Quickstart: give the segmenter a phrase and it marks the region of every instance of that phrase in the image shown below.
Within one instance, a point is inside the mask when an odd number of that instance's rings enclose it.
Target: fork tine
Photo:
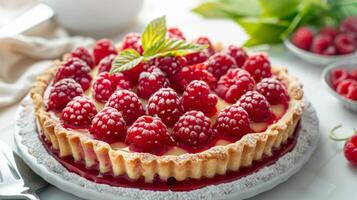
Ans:
[[[12,182],[16,181],[15,177],[13,176],[11,171],[7,160],[2,149],[0,147],[0,170],[3,181],[3,183]]]

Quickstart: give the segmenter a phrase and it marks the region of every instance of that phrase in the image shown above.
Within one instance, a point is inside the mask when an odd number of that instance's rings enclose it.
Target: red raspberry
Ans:
[[[70,101],[63,110],[60,117],[62,123],[65,127],[72,128],[80,129],[83,128],[88,128],[90,125],[93,118],[97,113],[97,112],[96,108],[94,104],[88,97],[82,96],[77,96]]]
[[[348,33],[357,34],[357,16],[351,16],[347,17],[340,23],[339,30],[344,33]]]
[[[93,57],[90,52],[86,49],[82,47],[79,47],[75,49],[71,52],[71,56],[74,57],[81,59],[83,61],[92,69],[96,66],[95,65]]]
[[[198,64],[204,62],[208,59],[210,55],[209,55],[208,51],[204,50],[205,51],[195,52],[196,53],[191,53],[185,56],[185,57],[187,61],[187,65],[191,65]]]
[[[169,87],[170,84],[164,73],[158,68],[154,66],[150,67],[146,72],[142,72],[140,75],[137,91],[138,96],[142,98],[147,99],[153,94],[161,88],[164,88]]]
[[[216,92],[220,97],[224,99],[228,102],[231,103],[235,103],[242,95],[248,91],[253,90],[255,85],[255,81],[254,80],[247,71],[244,70],[239,68],[233,68],[235,69],[230,69],[227,73],[227,74],[221,77],[217,84]]]
[[[99,62],[98,67],[98,73],[105,72],[109,72],[111,70],[113,61],[115,60],[116,56],[117,55],[112,54],[110,55],[109,55],[104,58]]]
[[[115,84],[112,83],[110,74],[107,72],[103,72],[99,74],[94,82],[93,87],[93,94],[92,94],[95,100],[102,103],[106,102],[116,89],[116,88]]]
[[[177,76],[177,81],[182,89],[184,89],[191,81],[196,80],[201,80],[206,82],[212,89],[215,88],[216,83],[216,79],[208,70],[206,65],[202,63],[198,64],[183,67],[181,70],[181,71]]]
[[[218,100],[217,96],[214,94],[210,94],[210,89],[206,82],[202,81],[194,80],[187,86],[182,96],[182,102],[185,109],[185,111],[195,110],[204,112],[207,116],[213,116],[217,111],[216,105]]]
[[[337,51],[337,53],[342,54],[348,54],[354,52],[356,48],[353,38],[351,35],[340,33],[342,34],[338,34],[334,40],[334,44]]]
[[[91,128],[90,126],[90,131],[94,136],[97,139],[112,143],[113,142],[124,141],[126,134],[127,129],[126,124],[123,117],[121,113],[119,112],[114,108],[108,107],[106,107],[102,110],[93,118]]]
[[[357,69],[354,69],[350,71],[349,76],[353,79],[357,81]]]
[[[234,59],[230,56],[224,53],[219,52],[217,53],[216,53],[207,60],[206,63],[208,71],[210,72],[218,79],[223,75],[230,69],[236,67],[236,63]]]
[[[112,94],[105,106],[114,108],[121,112],[124,118],[127,125],[129,125],[133,123],[137,118],[145,114],[145,112],[143,106],[141,102],[136,94],[128,90],[118,90]]]
[[[333,88],[336,89],[339,83],[344,80],[350,78],[350,76],[346,70],[342,69],[335,69],[331,71],[330,76],[330,81]]]
[[[136,66],[134,67],[129,70],[121,72],[130,80],[130,81],[132,85],[136,85],[138,81],[140,74],[148,68],[148,65],[145,63],[141,62]]]
[[[182,103],[180,98],[174,90],[170,88],[161,88],[161,89],[154,93],[150,98],[147,105],[147,109],[149,114],[151,115],[160,117],[164,123],[168,126],[170,126],[174,124],[179,118],[183,113],[183,108]]]
[[[311,46],[313,39],[314,36],[313,33],[309,27],[300,27],[300,28],[296,30],[292,37],[292,40],[293,44],[300,48],[305,50],[309,50]]]
[[[172,141],[169,135],[168,130],[164,123],[160,119],[160,118],[148,116],[140,116],[128,130],[126,139],[126,143],[130,145],[130,149],[134,151],[143,152],[147,152],[158,155],[163,155],[166,151],[168,146],[172,145]]]
[[[264,96],[259,93],[255,91],[248,91],[247,93],[242,96],[239,100],[237,104],[241,106],[244,110],[246,110],[251,120],[256,122],[257,121],[264,121],[268,119],[271,115],[270,108],[270,106],[267,100]]]
[[[82,87],[76,82],[72,79],[66,78],[59,81],[52,86],[50,91],[49,100],[47,104],[47,108],[50,110],[60,111],[61,110],[65,107],[67,103],[77,96],[81,96],[84,93]]]
[[[128,49],[133,49],[137,51],[138,53],[142,54],[143,52],[143,48],[141,44],[141,38],[140,34],[136,33],[129,33],[123,38],[120,50],[122,51]]]
[[[176,76],[185,65],[186,67],[186,59],[183,57],[177,56],[179,57],[168,56],[166,57],[160,57],[155,59],[154,61],[154,65],[161,69],[168,77],[172,82],[175,80]]]
[[[355,134],[345,142],[344,149],[344,155],[345,157],[353,166],[357,166],[357,134]]]
[[[112,54],[117,55],[118,52],[117,51],[112,41],[108,39],[102,39],[97,41],[93,49],[93,53],[96,66],[100,61],[107,56]]]
[[[184,40],[186,40],[186,39],[183,34],[181,30],[179,28],[175,27],[172,27],[167,29],[167,33],[169,38]]]
[[[327,35],[318,35],[314,38],[311,49],[313,53],[324,55],[332,55],[336,54],[336,50],[334,46],[333,47],[333,42],[331,37]]]
[[[346,95],[346,98],[357,101],[357,82],[354,82],[354,84],[352,84],[348,87],[348,91]]]
[[[353,84],[357,85],[357,81],[350,79],[344,79],[346,80],[342,80],[337,86],[336,91],[337,92],[342,95],[346,95],[348,93],[349,89],[349,87]]]
[[[181,116],[180,118],[174,126],[172,134],[173,139],[182,147],[188,149],[193,149],[197,151],[197,149],[201,149],[203,147],[207,148],[207,144],[215,137],[215,130],[211,126],[211,122],[209,118],[205,116],[202,112],[198,111],[190,111]]]
[[[115,90],[119,89],[123,89],[128,90],[132,88],[132,86],[128,78],[122,73],[115,73],[110,76],[110,77],[113,87],[114,85]]]
[[[214,54],[215,52],[214,48],[211,42],[208,37],[204,36],[202,36],[198,38],[193,42],[200,45],[206,45],[208,46],[206,50],[207,50],[209,54],[208,55],[210,56]]]
[[[228,54],[234,58],[238,67],[242,67],[247,59],[248,57],[248,56],[246,52],[243,48],[238,47],[234,45],[229,45],[227,51],[226,49],[227,54]]]
[[[234,104],[224,109],[219,113],[214,127],[215,127],[219,135],[220,134],[226,135],[232,137],[233,137],[235,141],[239,140],[243,136],[251,131],[250,126],[249,118],[248,114],[243,108],[236,104]]]
[[[90,87],[90,83],[92,79],[91,75],[89,74],[91,70],[89,66],[83,61],[77,58],[70,58],[62,63],[59,67],[57,73],[55,74],[54,81],[55,83],[62,79],[67,78],[71,78],[81,85],[84,91],[88,89]]]
[[[332,38],[333,38],[338,34],[338,30],[336,28],[332,27],[324,27],[320,29],[319,34],[324,34],[330,36]]]
[[[281,83],[281,82],[274,78],[264,78],[263,80],[256,85],[256,91],[263,95],[268,101],[271,105],[282,104],[286,104],[289,100],[289,96],[287,90],[287,89],[284,84]]]
[[[262,54],[259,54],[255,55],[249,56],[242,68],[249,72],[256,82],[258,82],[262,79],[267,77],[271,77],[272,73],[271,72],[271,65],[266,55]]]

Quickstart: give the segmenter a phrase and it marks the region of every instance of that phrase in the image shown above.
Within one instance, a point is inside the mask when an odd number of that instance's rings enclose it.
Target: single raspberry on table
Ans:
[[[324,55],[334,55],[336,54],[336,50],[333,44],[333,41],[331,37],[327,35],[317,35],[314,39],[312,44],[311,51],[314,53]]]
[[[143,48],[141,44],[141,38],[140,34],[136,33],[130,33],[126,35],[125,35],[122,41],[121,47],[120,50],[133,49],[137,51],[138,53],[142,54],[143,52]]]
[[[61,121],[61,122],[65,127],[77,129],[85,128],[89,128],[90,125],[92,120],[97,113],[97,112],[96,108],[94,104],[88,97],[82,96],[77,96],[70,101],[63,110],[60,117]]]
[[[108,107],[106,107],[98,113],[97,114],[93,119],[92,122],[90,129],[91,134],[93,134],[96,139],[102,140],[108,142],[113,142],[124,141],[126,136],[126,133],[127,129],[125,121],[121,113],[114,108]]]
[[[324,34],[330,36],[332,38],[334,38],[338,33],[338,29],[334,27],[324,27],[319,30],[319,34],[323,34],[322,35]]]
[[[115,60],[116,56],[117,55],[112,54],[110,55],[109,55],[104,58],[99,62],[98,67],[98,73],[105,72],[109,72],[111,70],[113,61]]]
[[[128,130],[127,133],[126,142],[131,150],[141,152],[146,152],[158,155],[161,155],[166,152],[168,146],[171,146],[173,142],[169,135],[168,130],[165,124],[157,117],[146,116],[142,116],[138,118]]]
[[[67,103],[73,99],[74,97],[83,95],[83,90],[80,84],[79,84],[72,79],[70,78],[65,78],[55,83],[51,88],[47,105],[48,110],[60,111],[61,110],[65,107]]]
[[[355,51],[356,47],[354,39],[351,35],[347,34],[345,34],[341,33],[336,36],[334,40],[334,45],[336,49],[338,54],[347,54],[351,53]]]
[[[203,63],[199,63],[201,64],[197,64],[183,67],[180,72],[180,73],[177,74],[177,81],[180,86],[181,90],[182,89],[186,88],[188,84],[194,80],[201,80],[207,83],[212,89],[215,88],[216,84],[216,79],[208,70],[208,66]]]
[[[157,58],[153,61],[155,66],[161,69],[167,76],[171,82],[174,82],[176,77],[176,76],[187,63],[185,58],[180,56],[168,56],[164,57],[161,57]]]
[[[217,83],[216,92],[220,97],[230,103],[235,103],[242,95],[248,91],[253,90],[255,85],[255,81],[254,80],[248,72],[242,69],[238,68],[234,68],[229,70],[226,75],[222,76]]]
[[[282,104],[287,104],[289,100],[290,99],[286,88],[285,85],[275,78],[264,78],[263,80],[256,85],[256,91],[263,95],[268,101],[271,105]]]
[[[62,79],[67,78],[71,78],[81,85],[84,91],[88,89],[90,85],[92,78],[90,74],[91,68],[83,61],[77,58],[69,58],[69,59],[63,62],[62,62],[57,71],[54,78],[54,83],[55,83]]]
[[[236,140],[235,141],[239,140],[243,136],[251,131],[250,126],[249,116],[247,112],[240,106],[236,104],[234,104],[224,109],[219,113],[214,127],[215,127],[218,133],[232,137]]]
[[[271,77],[272,73],[271,72],[271,65],[267,55],[263,54],[258,54],[250,56],[249,56],[242,67],[242,68],[248,72],[249,72],[256,82],[260,82],[260,80],[264,78]]]
[[[103,72],[98,75],[93,84],[93,92],[92,94],[95,100],[96,100],[103,103],[106,102],[116,89],[116,85],[111,80],[111,75],[107,72]]]
[[[202,81],[194,80],[187,86],[182,96],[182,101],[185,111],[195,110],[200,111],[202,111],[205,115],[209,116],[213,116],[217,111],[216,105],[218,100],[217,96],[215,94],[211,94],[210,92],[210,88],[206,82]]]
[[[86,48],[82,47],[79,47],[75,49],[71,52],[71,56],[74,57],[81,59],[83,61],[92,69],[96,66],[95,65],[93,57],[91,54]]]
[[[105,106],[114,108],[121,112],[124,118],[127,125],[129,125],[133,123],[137,118],[145,114],[145,111],[141,102],[136,94],[128,90],[117,90],[117,91],[113,93],[107,102]]]
[[[186,38],[185,38],[183,33],[179,28],[175,27],[171,27],[167,29],[167,34],[169,38],[184,40],[186,40]]]
[[[213,55],[207,60],[205,64],[207,67],[208,71],[212,73],[215,77],[215,78],[219,79],[222,75],[226,74],[226,73],[229,69],[237,67],[235,60],[229,55],[224,53],[218,52]]]
[[[229,45],[227,49],[224,51],[228,54],[232,57],[233,57],[236,62],[237,67],[242,67],[247,59],[248,57],[247,53],[246,52],[243,48],[238,47],[234,45]]]
[[[147,71],[141,73],[139,79],[137,91],[138,96],[142,98],[147,99],[153,94],[160,89],[163,88],[169,87],[170,83],[166,76],[160,69],[155,66],[151,66]]]
[[[342,69],[333,69],[330,73],[330,81],[333,88],[336,89],[339,83],[344,80],[347,79],[351,78],[350,77],[349,73],[346,70]]]
[[[100,61],[107,56],[112,54],[117,55],[118,53],[112,41],[108,39],[99,39],[95,44],[94,49],[93,47],[93,52],[94,60],[96,65],[99,64]]]
[[[357,167],[357,131],[355,128],[353,133],[352,136],[346,137],[340,137],[336,136],[335,131],[336,130],[341,127],[343,127],[340,125],[335,127],[330,131],[329,136],[329,138],[335,141],[345,141],[344,147],[343,152],[344,150],[344,155],[346,159],[352,166]]]
[[[300,48],[305,50],[309,50],[312,44],[312,43],[314,36],[313,32],[312,31],[309,27],[304,26],[297,29],[292,36],[292,43],[296,46]]]
[[[183,106],[180,98],[176,92],[173,89],[169,88],[161,88],[161,89],[154,93],[150,98],[147,105],[147,110],[150,115],[157,116],[168,126],[170,126],[174,124],[179,118],[183,113]]]
[[[201,111],[189,111],[179,118],[179,119],[175,124],[173,128],[172,136],[175,142],[177,142],[181,146],[185,148],[194,149],[205,147],[216,135],[215,130],[211,126],[211,122],[209,118],[204,115]]]
[[[271,115],[270,106],[267,100],[264,96],[259,93],[255,91],[249,91],[243,95],[239,100],[237,103],[240,106],[248,113],[249,117],[251,120],[256,122],[268,120]]]

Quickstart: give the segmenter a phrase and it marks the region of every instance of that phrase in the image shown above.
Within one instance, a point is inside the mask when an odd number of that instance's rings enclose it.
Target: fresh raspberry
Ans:
[[[59,81],[52,86],[51,89],[48,102],[47,107],[50,110],[59,111],[63,109],[69,101],[71,101],[74,97],[79,96],[80,96],[84,93],[82,88],[81,85],[74,81],[73,79],[66,78]]]
[[[294,45],[300,48],[305,50],[309,50],[311,46],[313,39],[314,36],[313,33],[309,27],[303,26],[305,27],[300,27],[300,28],[296,30],[292,37],[292,41]]]
[[[198,64],[183,67],[181,70],[181,71],[177,76],[177,81],[182,89],[186,88],[186,87],[191,81],[196,80],[201,80],[206,82],[212,89],[215,88],[216,83],[216,79],[208,70],[206,65],[202,63]]]
[[[223,75],[230,69],[236,67],[236,63],[234,59],[229,55],[224,53],[219,52],[217,53],[216,53],[207,60],[206,63],[208,71],[210,72],[218,79]]]
[[[142,54],[143,52],[143,48],[141,44],[141,38],[140,34],[136,33],[129,33],[123,38],[120,50],[133,49],[137,51],[138,53]]]
[[[214,48],[211,41],[210,41],[208,37],[204,36],[200,36],[202,37],[199,37],[193,42],[200,45],[206,45],[208,46],[206,50],[208,51],[209,55],[210,56],[214,54],[215,52]]]
[[[67,78],[71,78],[81,85],[84,91],[88,89],[90,87],[90,83],[92,79],[91,75],[89,74],[91,70],[89,66],[83,61],[77,58],[69,58],[69,59],[65,61],[60,65],[56,74],[55,73],[54,81],[55,83],[62,79]]]
[[[221,77],[217,84],[216,93],[223,99],[230,103],[235,103],[242,95],[248,91],[253,90],[255,85],[255,81],[254,80],[248,72],[242,69],[238,68],[233,68],[235,69],[230,69],[227,73],[227,74]]]
[[[147,110],[150,115],[157,116],[161,118],[164,123],[168,126],[170,126],[174,124],[179,118],[183,113],[183,108],[182,103],[180,98],[174,90],[170,88],[161,88],[161,89],[154,93],[150,98],[147,105]]]
[[[354,166],[357,166],[357,134],[355,133],[354,135],[345,142],[344,149],[344,155],[347,160]]]
[[[123,117],[121,113],[114,108],[108,107],[106,107],[102,110],[93,118],[91,128],[90,126],[90,131],[94,136],[97,139],[103,140],[109,142],[113,142],[124,141],[126,136],[127,127]]]
[[[284,84],[281,83],[281,82],[274,78],[264,78],[263,80],[256,85],[256,91],[263,95],[268,101],[271,105],[282,104],[286,104],[289,100],[289,96],[287,90],[287,89]]]
[[[352,69],[349,73],[349,76],[353,79],[357,81],[357,67],[356,69]]]
[[[136,85],[138,82],[138,81],[140,74],[148,68],[148,65],[146,63],[140,62],[138,65],[128,70],[122,72],[130,81],[132,85]]]
[[[96,66],[100,61],[107,56],[112,54],[117,55],[118,52],[117,51],[112,41],[108,39],[101,39],[97,41],[93,49],[93,53]]]
[[[334,27],[324,27],[319,30],[319,34],[324,34],[330,36],[332,38],[336,38],[334,37],[338,34],[338,30]]]
[[[176,56],[178,57],[168,56],[166,57],[160,57],[155,59],[154,61],[154,65],[159,68],[165,73],[172,82],[175,80],[176,76],[185,65],[186,67],[186,60],[184,57]]]
[[[71,52],[71,56],[74,57],[81,59],[83,61],[92,69],[96,66],[95,65],[93,57],[89,51],[83,47],[79,47],[75,49]]]
[[[181,116],[180,118],[174,126],[172,134],[173,139],[181,146],[185,148],[198,150],[197,148],[207,147],[207,145],[212,139],[216,135],[214,130],[211,126],[211,122],[209,118],[205,116],[203,112],[197,111],[190,111]]]
[[[216,106],[218,99],[216,95],[214,94],[210,94],[210,89],[207,83],[203,81],[194,80],[187,86],[182,96],[182,101],[185,111],[195,110],[204,112],[207,116],[212,116],[216,113],[217,109]]]
[[[92,120],[97,113],[97,112],[96,108],[94,104],[88,97],[82,96],[77,96],[70,101],[63,110],[60,117],[62,123],[65,127],[72,128],[88,128],[90,125]]]
[[[249,72],[256,82],[258,82],[262,79],[267,77],[271,77],[272,73],[271,72],[271,66],[270,62],[265,54],[258,54],[250,56],[249,56],[242,68]]]
[[[153,66],[146,71],[140,74],[138,86],[137,91],[138,96],[142,98],[147,99],[153,94],[161,88],[164,88],[169,87],[170,83],[163,72],[158,68],[154,66]]]
[[[351,35],[340,33],[342,34],[338,34],[334,40],[334,44],[338,54],[348,54],[354,52],[356,48],[353,38]]]
[[[344,33],[348,33],[357,34],[357,16],[351,16],[347,17],[340,23],[339,30]]]
[[[111,70],[112,66],[112,64],[114,60],[116,57],[116,55],[112,54],[110,55],[109,55],[104,58],[99,62],[98,67],[98,73],[105,72],[109,72]]]
[[[103,72],[99,74],[93,84],[93,92],[92,94],[95,100],[102,103],[106,102],[116,89],[116,87],[114,83],[112,83],[110,74],[107,72]]]
[[[227,54],[228,54],[233,57],[236,62],[236,64],[238,67],[242,67],[247,59],[248,57],[247,53],[246,52],[243,48],[238,47],[234,45],[230,45],[229,44],[228,49],[225,50]]]
[[[113,93],[106,104],[106,107],[111,107],[116,109],[120,112],[121,112],[124,118],[127,125],[129,125],[133,123],[137,118],[145,114],[145,112],[143,106],[141,102],[136,94],[128,90],[117,90],[117,91]]]
[[[318,35],[314,38],[311,49],[313,53],[324,55],[334,55],[336,54],[336,50],[334,46],[333,47],[333,42],[331,37],[327,35]]]
[[[187,54],[185,57],[187,61],[187,65],[192,65],[201,63],[206,61],[209,57],[210,56],[207,50],[203,50],[203,51]]]
[[[237,104],[241,106],[244,110],[246,110],[251,120],[256,122],[257,121],[264,121],[268,119],[271,115],[270,108],[270,106],[267,100],[264,96],[259,93],[255,91],[248,91],[247,93],[242,96],[239,100]]]
[[[349,99],[357,101],[357,82],[354,82],[354,84],[352,84],[348,87],[348,91],[345,97]]]
[[[175,27],[172,27],[167,29],[167,33],[169,38],[184,40],[186,40],[186,39],[183,34],[181,30],[179,28]]]
[[[335,69],[331,71],[330,76],[330,81],[333,88],[336,89],[339,83],[344,80],[347,79],[351,78],[350,77],[349,73],[345,70],[343,69]]]
[[[250,127],[250,123],[248,114],[243,108],[236,104],[234,104],[224,109],[219,113],[214,127],[215,127],[219,135],[220,134],[221,134],[229,136],[234,138],[234,141],[236,141],[251,131]]]
[[[132,86],[128,78],[122,73],[115,73],[110,76],[110,77],[113,87],[114,85],[115,90],[119,89],[123,89],[128,90],[132,88]]]
[[[349,89],[349,87],[353,84],[355,84],[357,87],[357,81],[350,79],[344,79],[346,80],[342,80],[337,86],[336,91],[337,92],[342,95],[346,95],[348,93]]]
[[[160,118],[148,116],[140,116],[128,130],[126,139],[126,143],[130,145],[129,148],[134,151],[143,152],[147,152],[158,155],[161,155],[166,152],[168,146],[172,146],[172,141],[169,135],[168,130],[164,123],[160,119]]]

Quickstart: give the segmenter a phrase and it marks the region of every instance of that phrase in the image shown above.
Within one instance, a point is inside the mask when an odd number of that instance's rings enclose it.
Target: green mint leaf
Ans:
[[[237,16],[237,14],[233,13],[231,13],[223,8],[218,2],[205,2],[192,9],[192,13],[193,12],[207,18],[233,18]]]
[[[143,58],[138,52],[133,49],[128,49],[121,52],[120,53],[115,59],[113,63],[113,67],[110,72],[111,74],[120,72],[128,70],[133,68],[139,64],[143,59]]]
[[[298,14],[298,10],[301,0],[259,0],[262,10],[262,12],[263,16],[274,17],[283,18],[291,16],[296,14],[297,12]]]
[[[165,16],[155,19],[148,24],[144,30],[141,37],[141,40],[144,51],[148,50],[153,45],[162,43],[165,39],[167,30]]]

